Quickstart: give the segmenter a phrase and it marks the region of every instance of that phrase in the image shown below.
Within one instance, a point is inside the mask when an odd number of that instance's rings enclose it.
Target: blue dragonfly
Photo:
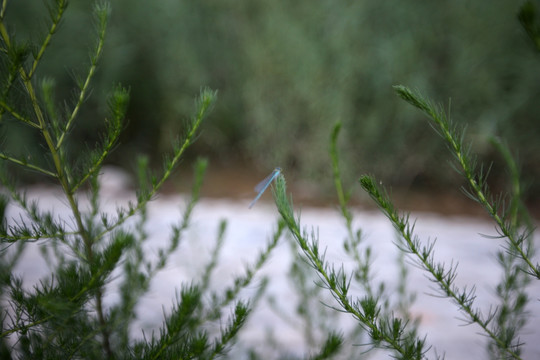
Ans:
[[[281,172],[281,168],[280,167],[276,167],[270,175],[268,176],[255,187],[255,191],[259,193],[257,195],[250,204],[248,208],[251,209],[272,182],[275,178],[276,179]]]

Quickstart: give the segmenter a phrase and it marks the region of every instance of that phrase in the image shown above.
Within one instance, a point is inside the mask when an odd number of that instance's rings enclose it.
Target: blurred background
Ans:
[[[487,140],[492,136],[504,138],[522,166],[523,180],[528,186],[528,202],[537,205],[540,192],[540,128],[538,101],[540,97],[540,55],[534,51],[516,16],[520,4],[506,0],[429,2],[418,0],[399,2],[363,0],[347,1],[202,0],[198,1],[170,0],[114,0],[104,51],[90,94],[70,142],[73,153],[97,142],[106,109],[106,96],[116,82],[132,89],[126,129],[109,163],[133,172],[136,154],[148,154],[158,165],[194,108],[194,99],[204,85],[218,91],[218,101],[183,166],[201,154],[211,160],[207,196],[243,195],[276,166],[281,166],[291,181],[306,195],[324,201],[334,198],[328,149],[331,129],[337,121],[344,123],[339,142],[345,182],[350,187],[362,173],[371,173],[398,192],[442,193],[450,186],[453,192],[462,182],[448,164],[452,158],[441,139],[434,133],[423,114],[401,100],[393,92],[392,85],[403,84],[448,107],[455,122],[467,128],[466,138],[484,163],[495,161],[491,173],[494,188],[504,185],[508,178],[500,157]],[[75,77],[84,77],[95,38],[91,1],[72,1],[38,73],[56,79],[58,104],[72,100]],[[18,0],[8,2],[7,21],[17,32],[20,40],[36,38],[39,31],[48,27],[46,6],[39,0]],[[38,134],[23,126],[2,141],[12,153],[29,154],[39,160],[42,149]]]

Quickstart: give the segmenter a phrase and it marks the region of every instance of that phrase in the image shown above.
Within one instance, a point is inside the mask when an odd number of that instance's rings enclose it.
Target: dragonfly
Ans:
[[[251,209],[272,182],[275,178],[276,179],[281,172],[281,168],[280,167],[276,167],[270,175],[268,176],[263,180],[255,187],[255,191],[259,193],[257,195],[250,204],[248,208]]]

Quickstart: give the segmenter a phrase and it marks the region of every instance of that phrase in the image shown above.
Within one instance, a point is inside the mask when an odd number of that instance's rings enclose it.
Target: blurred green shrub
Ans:
[[[440,186],[456,179],[440,172],[436,162],[444,150],[417,119],[418,115],[393,97],[390,86],[401,82],[422,90],[436,100],[455,99],[456,123],[468,123],[468,136],[472,137],[482,160],[491,160],[495,153],[485,139],[502,134],[519,156],[525,179],[540,176],[538,139],[540,130],[535,99],[540,91],[538,59],[516,19],[517,7],[515,3],[499,0],[475,2],[460,1],[436,3],[415,0],[402,3],[363,1],[310,1],[278,2],[267,0],[192,1],[166,0],[151,2],[136,0],[116,0],[103,63],[91,102],[99,114],[106,83],[118,81],[132,88],[132,100],[128,114],[130,126],[122,141],[124,147],[114,154],[113,161],[124,164],[133,158],[133,151],[157,155],[170,144],[170,135],[184,126],[175,119],[187,117],[193,104],[184,101],[203,84],[219,90],[221,102],[216,107],[213,120],[195,146],[198,151],[223,161],[240,160],[268,169],[280,164],[289,174],[317,181],[328,168],[326,137],[334,121],[342,121],[345,132],[340,145],[344,150],[344,161],[350,165],[344,172],[345,179],[360,172],[375,172],[383,180],[398,186]],[[66,92],[70,88],[70,74],[59,63],[70,69],[87,62],[85,49],[73,46],[89,35],[88,4],[76,1],[70,8],[71,20],[65,22],[44,67],[56,78],[63,75]],[[28,36],[39,23],[28,17],[29,8],[38,17],[44,5],[32,0],[19,0],[8,4],[20,14],[18,29],[28,29]],[[76,129],[81,140],[93,142],[94,116],[90,111],[85,124]]]

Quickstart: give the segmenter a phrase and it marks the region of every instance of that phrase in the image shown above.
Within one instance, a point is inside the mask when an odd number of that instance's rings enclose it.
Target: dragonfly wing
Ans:
[[[257,194],[257,195],[252,201],[249,205],[248,208],[251,209],[255,204],[261,196],[263,192],[262,191]]]
[[[255,191],[259,193],[257,195],[254,199],[250,204],[249,207],[250,208],[254,205],[271,183],[279,174],[281,170],[280,168],[276,168],[271,174],[262,181],[255,187]]]
[[[258,193],[265,190],[268,185],[273,179],[275,176],[277,171],[275,170],[263,180],[255,186],[254,190]]]

